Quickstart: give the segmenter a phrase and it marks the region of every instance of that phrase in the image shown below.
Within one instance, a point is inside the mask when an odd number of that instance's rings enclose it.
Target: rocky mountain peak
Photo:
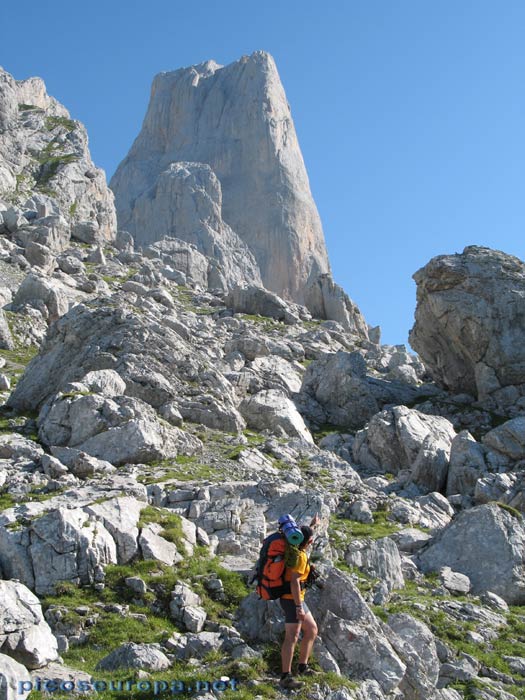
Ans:
[[[302,303],[307,280],[314,265],[321,273],[330,271],[320,219],[310,191],[309,182],[286,96],[273,58],[265,52],[258,51],[224,67],[210,61],[176,71],[158,74],[154,80],[149,107],[140,133],[112,180],[120,226],[130,231],[139,244],[152,242],[148,227],[144,226],[145,198],[156,202],[157,228],[185,240],[193,224],[176,216],[176,201],[158,196],[157,184],[173,163],[182,161],[208,164],[220,183],[222,190],[222,219],[238,236],[256,260],[264,286],[282,296]]]

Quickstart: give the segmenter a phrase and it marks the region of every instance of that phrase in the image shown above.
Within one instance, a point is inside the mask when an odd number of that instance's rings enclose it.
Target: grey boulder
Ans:
[[[399,684],[406,673],[406,666],[396,652],[352,581],[349,575],[332,568],[327,574],[325,587],[315,607],[314,615],[318,621],[324,645],[336,660],[342,672],[356,679],[375,679],[385,693],[392,692]]]
[[[177,445],[184,434],[179,429],[160,422],[155,411],[147,404],[139,399],[117,396],[109,398],[99,394],[79,395],[70,396],[66,394],[57,396],[55,400],[42,411],[38,419],[40,440],[47,445],[71,447],[117,466],[126,463],[140,463],[177,456]]]
[[[407,402],[413,400],[416,394],[415,390],[406,384],[374,377],[368,374],[366,361],[359,352],[338,351],[315,360],[309,365],[303,379],[301,395],[304,399],[303,414],[315,423],[327,422],[340,427],[353,429],[360,428],[386,404]]]
[[[273,389],[261,391],[243,400],[239,407],[239,411],[246,421],[249,427],[259,430],[269,430],[270,432],[300,438],[313,445],[313,439],[294,403],[283,392]]]
[[[427,415],[405,406],[395,406],[394,408],[382,411],[374,416],[365,428],[357,433],[353,446],[353,455],[356,462],[366,466],[379,467],[394,474],[403,468],[411,471],[411,480],[425,492],[440,491],[446,485],[451,445],[452,441],[456,434],[452,424],[444,417]]]
[[[357,539],[352,542],[346,551],[344,557],[348,565],[357,567],[370,577],[378,579],[385,584],[388,592],[396,589],[403,588],[405,583],[402,571],[402,563],[398,548],[392,539],[387,537],[370,541]]]
[[[242,313],[272,318],[278,321],[291,324],[295,323],[299,320],[292,312],[288,305],[276,294],[261,287],[243,285],[245,286],[236,285],[227,295],[225,301],[226,305],[237,313]]]
[[[163,671],[169,668],[171,664],[168,658],[161,650],[158,645],[152,644],[144,644],[126,643],[117,648],[99,662],[96,667],[99,670],[112,671],[122,669],[139,669],[152,672]]]
[[[485,504],[460,512],[448,526],[432,540],[427,548],[419,553],[418,562],[423,571],[436,571],[446,566],[469,577],[472,585],[472,592],[476,594],[486,591],[491,591],[502,597],[508,604],[521,605],[525,600],[525,584],[522,574],[525,556],[525,530],[521,518],[512,514],[497,504]]]
[[[0,581],[0,653],[9,656],[30,669],[39,668],[58,658],[57,642],[48,624],[44,619],[40,603],[37,597],[22,583],[15,581]]]
[[[388,616],[387,624],[393,635],[389,637],[395,650],[406,665],[406,672],[399,686],[406,700],[427,700],[432,697],[438,681],[440,666],[433,634],[424,623],[405,613],[401,613]]]
[[[54,594],[57,583],[61,581],[70,581],[76,584],[90,584],[103,580],[103,565],[117,562],[116,547],[113,539],[107,530],[99,523],[90,522],[85,512],[80,509],[58,508],[36,519],[26,528],[15,530],[0,527],[0,564],[5,575],[9,578],[17,578],[39,595]]]
[[[0,308],[0,349],[12,350],[14,347],[14,343],[4,310]]]

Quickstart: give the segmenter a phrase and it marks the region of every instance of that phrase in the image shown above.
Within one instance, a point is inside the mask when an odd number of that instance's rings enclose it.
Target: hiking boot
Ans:
[[[287,690],[296,690],[302,688],[305,683],[295,680],[291,674],[287,674],[286,676],[282,677],[279,683],[280,687]]]
[[[314,676],[319,675],[318,671],[316,671],[306,664],[303,669],[301,664],[299,667],[297,673],[302,676]]]

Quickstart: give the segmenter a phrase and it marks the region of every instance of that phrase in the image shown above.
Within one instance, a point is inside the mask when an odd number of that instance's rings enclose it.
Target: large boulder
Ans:
[[[37,306],[42,305],[47,309],[50,321],[55,320],[67,313],[69,306],[69,301],[68,294],[62,284],[57,280],[50,279],[36,271],[32,271],[24,280],[20,286],[13,300],[12,305],[15,309],[25,304]]]
[[[243,313],[268,317],[287,323],[293,323],[298,321],[289,307],[278,295],[263,288],[252,285],[237,285],[230,291],[225,300],[226,305],[231,308],[237,313]]]
[[[183,275],[182,279],[188,284],[204,289],[208,288],[210,264],[210,260],[194,245],[178,238],[166,237],[145,248],[144,255],[152,259],[159,258],[166,266],[163,270],[164,275],[169,279],[173,278],[177,281],[176,276],[171,274],[171,269]]]
[[[58,658],[57,642],[48,624],[44,619],[40,603],[37,597],[24,585],[17,581],[0,581],[0,660],[4,653],[30,669],[39,668]]]
[[[140,244],[148,235],[149,226],[143,226],[147,196],[158,197],[157,188],[163,187],[161,221],[177,216],[178,202],[171,168],[182,169],[190,162],[194,165],[195,177],[200,176],[204,164],[208,165],[210,174],[195,188],[196,194],[188,198],[201,201],[210,195],[210,186],[220,182],[222,193],[222,216],[252,253],[259,267],[264,286],[280,295],[302,303],[305,284],[314,265],[322,272],[328,272],[329,266],[320,220],[311,193],[288,104],[274,61],[266,52],[258,51],[224,67],[212,61],[171,72],[161,73],[154,79],[150,102],[141,132],[110,182],[115,193],[120,226],[131,232]],[[186,231],[174,234],[186,240]]]
[[[303,399],[302,414],[316,423],[323,422],[350,429],[360,428],[386,404],[405,403],[414,399],[416,395],[415,389],[401,382],[390,381],[367,375],[367,363],[359,352],[339,352],[328,354],[310,363],[304,376],[301,392]]]
[[[147,502],[138,500],[131,497],[126,496],[108,500],[102,503],[95,504],[85,507],[85,513],[101,521],[115,541],[117,550],[118,564],[126,564],[137,557],[139,550],[138,543],[139,531],[138,527],[141,511],[147,506]]]
[[[450,457],[446,488],[446,495],[459,494],[473,496],[477,481],[485,474],[487,468],[485,458],[486,451],[482,445],[476,441],[468,431],[461,431],[452,441],[450,451]]]
[[[97,670],[113,671],[123,669],[139,669],[147,671],[162,671],[168,669],[171,665],[169,660],[157,644],[143,644],[127,643],[120,646],[102,659],[97,665]]]
[[[523,329],[525,322],[525,308],[523,301],[525,290],[525,264],[519,259],[502,252],[470,245],[460,254],[438,256],[413,275],[417,285],[416,322],[410,334],[411,345],[419,354],[434,379],[445,388],[456,393],[468,393],[483,401],[491,397],[497,402],[504,405],[513,404],[525,391],[525,345],[523,341]],[[508,386],[517,386],[517,393],[503,390]]]
[[[406,673],[406,666],[395,651],[379,624],[377,619],[368,607],[349,575],[336,569],[331,569],[327,574],[325,587],[314,607],[315,616],[319,623],[320,632],[324,643],[329,652],[334,656],[342,671],[355,679],[371,678],[377,681],[385,693],[393,691],[400,683]]]
[[[240,405],[239,409],[241,414],[245,419],[249,427],[259,430],[268,430],[273,433],[282,434],[294,437],[299,437],[313,445],[313,439],[302,418],[292,400],[279,390],[272,389],[261,391],[254,395],[246,398]]]
[[[426,492],[439,491],[443,489],[446,482],[451,445],[456,433],[450,421],[443,417],[427,415],[405,406],[396,406],[375,414],[366,427],[357,433],[353,446],[353,455],[356,462],[366,466],[379,467],[385,471],[395,473],[402,469],[410,469],[412,481]]]
[[[496,504],[485,504],[459,513],[454,520],[431,541],[428,547],[421,551],[418,558],[419,566],[425,571],[437,571],[446,566],[469,577],[473,593],[491,591],[502,597],[508,604],[521,605],[525,603],[525,582],[522,574],[525,563],[525,528],[521,517],[514,514]]]
[[[24,666],[5,654],[0,653],[0,700],[26,700],[27,697],[32,687],[31,677],[28,671]]]
[[[510,463],[514,463],[525,458],[525,418],[521,416],[510,420],[498,426],[484,435],[482,439],[482,444],[487,448],[496,452],[503,456]]]
[[[177,456],[177,445],[184,435],[178,428],[170,426],[160,421],[155,411],[145,402],[128,397],[115,397],[111,399],[98,394],[70,396],[59,394],[53,402],[42,410],[38,421],[40,439],[45,445],[71,447],[117,466],[127,463],[143,463]]]
[[[7,320],[4,310],[0,308],[0,349],[12,350],[14,347],[14,343],[10,329]]]
[[[356,539],[349,546],[344,555],[345,560],[348,565],[357,567],[370,577],[376,579],[383,583],[388,591],[404,587],[404,581],[401,558],[398,547],[392,539],[386,537],[376,540],[368,540]]]
[[[405,613],[398,613],[388,617],[387,624],[393,634],[389,637],[394,648],[407,666],[407,671],[399,686],[406,700],[427,700],[433,696],[438,681],[440,665],[433,633],[424,623]]]

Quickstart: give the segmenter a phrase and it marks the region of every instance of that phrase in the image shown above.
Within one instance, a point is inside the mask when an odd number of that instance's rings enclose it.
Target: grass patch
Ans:
[[[14,350],[0,350],[0,357],[6,360],[6,364],[0,370],[4,374],[9,378],[12,390],[29,363],[38,353],[38,347],[32,345],[26,346],[16,344]],[[16,332],[12,334],[16,339]],[[9,316],[7,312],[8,319],[9,321]]]
[[[151,506],[148,506],[141,511],[140,519],[138,523],[139,528],[144,528],[147,524],[156,523],[162,526],[162,530],[159,535],[176,545],[178,549],[182,549],[183,533],[180,516],[165,510]]]
[[[10,493],[0,493],[0,512],[9,508],[13,507],[17,502]]]
[[[263,330],[266,332],[273,330],[283,330],[284,326],[284,323],[271,318],[255,314],[248,314],[242,313],[237,315],[243,320],[250,322],[263,327]]]
[[[367,537],[373,539],[378,539],[389,536],[396,532],[400,529],[400,524],[387,520],[388,511],[378,509],[373,514],[374,522],[369,524],[350,520],[339,515],[332,516],[329,533],[331,539],[337,548],[345,548],[351,539]]]
[[[59,116],[48,116],[45,121],[45,126],[48,131],[52,131],[56,128],[60,127],[67,130],[69,133],[75,130],[77,125],[76,125],[75,121],[65,117]]]
[[[344,430],[339,426],[328,423],[319,426],[317,430],[311,430],[316,446],[324,438],[332,434],[339,434],[342,432],[348,433],[350,431]]]
[[[139,476],[137,480],[141,483],[147,485],[155,483],[162,483],[170,480],[187,481],[212,480],[222,476],[219,472],[210,465],[199,462],[197,457],[191,456],[179,455],[173,460],[165,460],[151,464],[152,468],[164,470],[162,474],[155,474],[149,473]]]

